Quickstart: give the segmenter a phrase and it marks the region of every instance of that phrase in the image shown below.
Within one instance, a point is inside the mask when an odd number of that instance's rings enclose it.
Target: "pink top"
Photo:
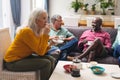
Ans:
[[[97,38],[99,38],[105,47],[110,48],[111,46],[110,34],[104,31],[96,32],[95,32],[91,30],[88,30],[84,32],[83,33],[79,39],[78,45],[85,39],[88,41],[93,41]],[[86,48],[87,47],[85,43],[84,47]]]

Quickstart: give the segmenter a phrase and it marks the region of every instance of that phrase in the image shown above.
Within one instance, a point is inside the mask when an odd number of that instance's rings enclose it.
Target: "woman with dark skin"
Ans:
[[[97,57],[105,57],[108,53],[108,51],[111,47],[111,42],[109,33],[106,32],[102,30],[101,26],[102,24],[102,19],[98,17],[96,17],[95,20],[92,21],[92,23],[93,29],[85,31],[81,36],[78,43],[78,47],[80,50],[81,48],[83,53],[77,56],[76,57],[80,59],[82,59],[84,57],[88,56],[88,57],[87,61],[89,62],[93,60]],[[73,57],[68,56],[67,58],[70,60],[72,60],[75,58]],[[93,42],[89,45],[88,46],[88,42]]]

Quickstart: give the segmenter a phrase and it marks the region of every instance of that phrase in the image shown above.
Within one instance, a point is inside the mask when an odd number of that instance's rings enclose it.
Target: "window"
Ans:
[[[14,27],[12,26],[14,26],[12,18],[11,9],[10,4],[10,0],[0,0],[0,28],[5,27],[9,27],[10,29],[11,38],[13,39],[14,35]]]
[[[12,17],[11,13],[10,0],[0,0],[0,13],[1,11],[0,16],[0,27],[9,27],[13,26]]]
[[[2,12],[2,0],[0,0],[0,29],[2,27],[3,23]]]
[[[44,9],[44,6],[45,0],[32,0],[32,5],[33,9],[36,8],[40,8]]]

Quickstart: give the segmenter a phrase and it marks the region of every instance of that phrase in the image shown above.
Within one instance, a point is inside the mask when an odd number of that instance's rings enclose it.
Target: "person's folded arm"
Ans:
[[[29,30],[29,29],[25,31],[21,31],[21,38],[24,44],[26,44],[33,52],[38,53],[36,54],[43,56],[41,55],[45,55],[45,54],[50,47],[51,46],[48,46],[49,35],[45,34],[46,35],[40,35],[39,37],[35,36],[35,34],[31,31],[33,30]]]

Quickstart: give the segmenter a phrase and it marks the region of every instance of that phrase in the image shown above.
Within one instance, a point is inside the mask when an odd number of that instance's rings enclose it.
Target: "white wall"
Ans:
[[[116,4],[117,4],[115,12],[115,15],[120,15],[120,1],[118,0],[116,0]]]
[[[50,6],[49,5],[50,8],[49,13],[50,11],[50,16],[51,16],[55,14],[60,14],[61,16],[65,16],[69,15],[74,14],[74,12],[72,8],[71,10],[70,4],[72,0],[50,0],[50,4],[49,2]]]

